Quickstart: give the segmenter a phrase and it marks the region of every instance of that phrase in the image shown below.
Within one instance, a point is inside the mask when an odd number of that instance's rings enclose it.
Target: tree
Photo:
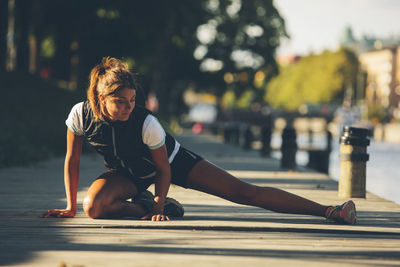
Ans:
[[[160,114],[179,114],[183,105],[180,105],[182,92],[190,85],[200,79],[199,65],[193,57],[196,40],[195,34],[197,26],[203,22],[204,13],[201,7],[201,1],[186,1],[178,0],[170,1],[142,1],[136,8],[137,12],[135,21],[131,22],[136,40],[133,42],[135,46],[135,59],[140,67],[139,71],[146,77],[148,90],[154,90],[160,99]]]
[[[201,62],[200,66],[203,71],[209,73],[208,86],[213,87],[216,94],[220,96],[227,90],[233,90],[238,96],[248,89],[255,92],[255,82],[256,84],[255,75],[260,69],[268,75],[263,75],[263,79],[267,80],[277,73],[278,68],[274,59],[276,48],[279,46],[281,38],[287,36],[284,20],[280,16],[278,11],[274,6],[272,0],[258,0],[252,1],[230,0],[211,0],[204,2],[205,8],[208,12],[207,22],[199,27],[197,32],[199,44],[195,52],[196,58]]]
[[[8,1],[0,1],[0,72],[5,71],[6,53],[6,45],[7,47],[6,38],[7,33],[8,17]]]
[[[266,86],[265,100],[272,106],[289,110],[296,110],[303,104],[312,104],[333,102],[340,103],[346,88],[356,88],[358,68],[358,61],[356,55],[350,51],[345,49],[341,49],[335,52],[326,51],[318,55],[310,55],[303,58],[297,62],[286,67],[282,67],[279,75],[272,79]]]
[[[88,75],[91,68],[105,56],[113,56],[127,60],[135,72],[140,73],[145,91],[155,91],[160,101],[160,113],[168,115],[181,113],[182,109],[180,104],[182,92],[189,86],[213,90],[220,95],[228,88],[233,89],[239,93],[249,89],[253,90],[254,75],[256,71],[270,69],[273,74],[277,69],[274,59],[275,50],[279,43],[279,38],[285,35],[284,23],[270,0],[243,1],[239,0],[209,0],[193,1],[177,0],[165,1],[161,0],[133,1],[115,0],[81,1],[77,0],[63,1],[38,0],[27,3],[21,0],[15,0],[17,9],[18,59],[17,70],[29,71],[39,73],[41,69],[48,68],[50,78],[69,82],[69,86],[76,87],[83,92],[87,86]],[[212,42],[204,43],[199,41],[198,34],[205,25],[215,25],[216,33]],[[205,67],[211,60],[222,62],[223,67],[216,71],[207,71]],[[202,58],[198,56],[200,49],[207,49]],[[226,74],[233,76],[231,83]]]

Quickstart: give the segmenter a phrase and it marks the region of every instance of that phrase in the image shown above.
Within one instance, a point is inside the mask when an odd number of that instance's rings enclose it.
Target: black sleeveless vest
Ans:
[[[99,153],[104,156],[104,160],[106,167],[113,169],[124,169],[132,175],[143,179],[151,177],[155,175],[156,168],[151,155],[150,149],[143,143],[142,134],[142,130],[144,122],[147,116],[152,113],[148,110],[136,105],[127,121],[122,121],[110,122],[101,120],[96,122],[94,120],[94,114],[88,101],[85,101],[83,105],[83,125],[84,135],[91,146]],[[170,157],[175,148],[176,140],[166,132],[166,140],[165,140],[168,156]]]

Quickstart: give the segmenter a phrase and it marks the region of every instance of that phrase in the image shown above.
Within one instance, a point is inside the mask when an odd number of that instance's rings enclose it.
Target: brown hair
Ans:
[[[92,69],[89,77],[90,81],[90,84],[87,90],[87,97],[89,101],[95,116],[95,121],[104,120],[103,108],[100,99],[100,95],[105,96],[113,95],[120,90],[126,88],[131,88],[136,90],[136,85],[135,80],[133,75],[130,71],[127,65],[118,59],[111,57],[104,57],[101,63],[97,65]]]

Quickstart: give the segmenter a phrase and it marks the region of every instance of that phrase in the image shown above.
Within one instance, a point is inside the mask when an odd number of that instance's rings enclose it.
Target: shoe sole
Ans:
[[[357,220],[356,215],[356,210],[354,202],[350,200],[351,201],[346,202],[341,211],[339,212],[341,217],[345,223],[351,224],[355,224]]]

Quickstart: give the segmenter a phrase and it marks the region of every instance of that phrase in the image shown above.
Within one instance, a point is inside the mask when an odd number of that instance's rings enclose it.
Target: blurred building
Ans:
[[[377,105],[388,109],[395,118],[400,119],[400,36],[392,36],[385,38],[379,38],[364,35],[360,39],[356,39],[353,34],[352,30],[349,26],[344,32],[340,41],[341,46],[353,50],[358,56],[362,69],[367,73],[367,80],[365,86],[365,98],[368,103]]]
[[[366,100],[370,103],[378,104],[385,108],[389,108],[393,113],[396,118],[400,118],[400,46],[396,46],[389,48],[384,48],[362,53],[359,56],[359,60],[363,69],[367,74],[367,81],[365,95],[366,93]]]
[[[360,39],[356,39],[353,34],[352,28],[347,27],[344,31],[340,39],[340,46],[353,50],[356,54],[360,55],[360,54],[375,50],[380,50],[384,48],[391,47],[395,47],[400,45],[400,36],[391,36],[384,38],[378,38],[373,36],[363,35]]]

